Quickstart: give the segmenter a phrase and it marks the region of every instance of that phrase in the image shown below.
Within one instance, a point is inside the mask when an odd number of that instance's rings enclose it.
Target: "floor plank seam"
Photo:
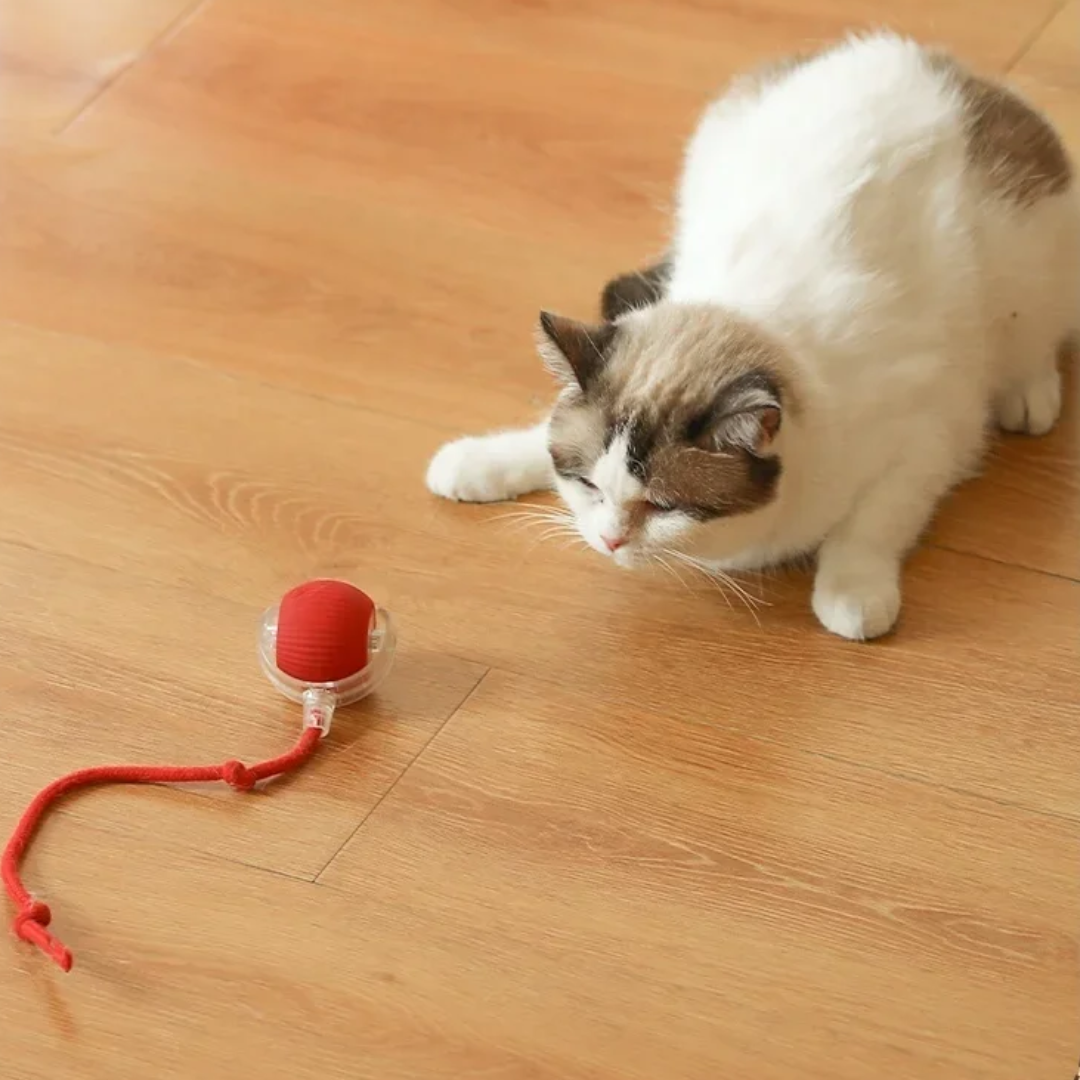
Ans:
[[[1015,67],[1021,62],[1060,14],[1068,5],[1071,0],[1059,0],[1030,34],[1024,39],[1019,47],[1007,60],[1003,69],[1003,74],[1010,75]]]
[[[219,855],[199,849],[192,849],[198,854],[230,864],[259,872],[263,872],[282,879],[302,884],[314,884],[314,878],[308,874],[293,873],[274,867]]]
[[[1076,585],[1080,583],[1080,578],[1058,571],[1035,567],[1025,563],[1013,562],[975,551],[967,550],[947,544],[936,542],[928,542],[923,546],[928,550],[936,550],[948,553],[963,558],[969,558],[999,566],[1020,570]]]
[[[461,701],[437,727],[382,795],[376,801],[318,872],[312,880],[313,884],[321,885],[321,877],[329,868],[406,776],[450,723],[471,701],[494,670],[493,668],[486,668]]]
[[[129,62],[123,64],[103,80],[95,87],[86,100],[79,105],[70,116],[59,124],[52,133],[53,138],[60,139],[96,104],[131,71],[146,60],[160,47],[172,39],[186,28],[208,4],[211,0],[195,0],[195,2],[181,11],[161,30],[144,45]]]
[[[222,863],[261,872],[302,884],[314,884],[314,876],[310,873],[293,872],[269,865],[247,861],[206,848],[187,844],[177,840],[166,840],[161,843],[162,850],[169,852],[180,851],[195,858],[203,858],[215,863]],[[126,828],[107,821],[94,820],[70,806],[58,806],[49,819],[70,825],[97,831],[120,840],[135,839],[144,834],[143,830]],[[181,788],[166,784],[154,784],[147,787],[163,790],[172,790],[184,795]]]

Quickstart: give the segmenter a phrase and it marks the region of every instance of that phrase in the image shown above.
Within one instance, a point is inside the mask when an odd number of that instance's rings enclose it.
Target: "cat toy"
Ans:
[[[46,786],[26,808],[0,858],[0,876],[16,911],[12,928],[17,937],[38,947],[65,971],[71,971],[73,960],[70,950],[49,932],[51,909],[28,892],[19,875],[19,864],[44,815],[56,800],[80,788],[115,783],[144,784],[198,783],[223,781],[239,791],[249,791],[258,783],[300,768],[328,732],[336,708],[353,703],[373,691],[387,675],[393,660],[395,637],[391,618],[363,592],[345,581],[315,580],[295,587],[263,615],[258,638],[258,654],[263,671],[284,695],[302,706],[303,731],[293,748],[280,756],[248,767],[233,759],[219,765],[184,767],[133,765],[92,767],[71,773]]]

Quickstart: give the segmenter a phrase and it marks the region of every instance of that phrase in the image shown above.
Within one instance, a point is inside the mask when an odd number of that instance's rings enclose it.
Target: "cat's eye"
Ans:
[[[595,484],[584,476],[578,476],[577,478],[580,484],[587,490],[591,492],[596,492],[599,490]]]

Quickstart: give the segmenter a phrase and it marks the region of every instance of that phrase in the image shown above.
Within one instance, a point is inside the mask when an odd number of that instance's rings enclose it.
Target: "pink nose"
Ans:
[[[628,541],[625,536],[612,537],[603,534],[601,538],[604,544],[610,552],[614,552],[626,545]]]

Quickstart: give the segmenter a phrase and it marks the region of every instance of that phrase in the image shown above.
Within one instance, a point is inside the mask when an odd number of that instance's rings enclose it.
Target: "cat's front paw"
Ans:
[[[521,491],[514,490],[512,471],[504,455],[498,452],[491,439],[486,437],[465,437],[443,445],[430,461],[426,476],[426,485],[432,493],[451,500],[478,503],[502,501],[516,497]]]
[[[812,603],[814,613],[825,628],[835,634],[850,640],[863,641],[879,637],[887,633],[894,627],[901,608],[901,597],[898,575],[891,570],[853,567],[844,570],[819,572],[815,582]]]

